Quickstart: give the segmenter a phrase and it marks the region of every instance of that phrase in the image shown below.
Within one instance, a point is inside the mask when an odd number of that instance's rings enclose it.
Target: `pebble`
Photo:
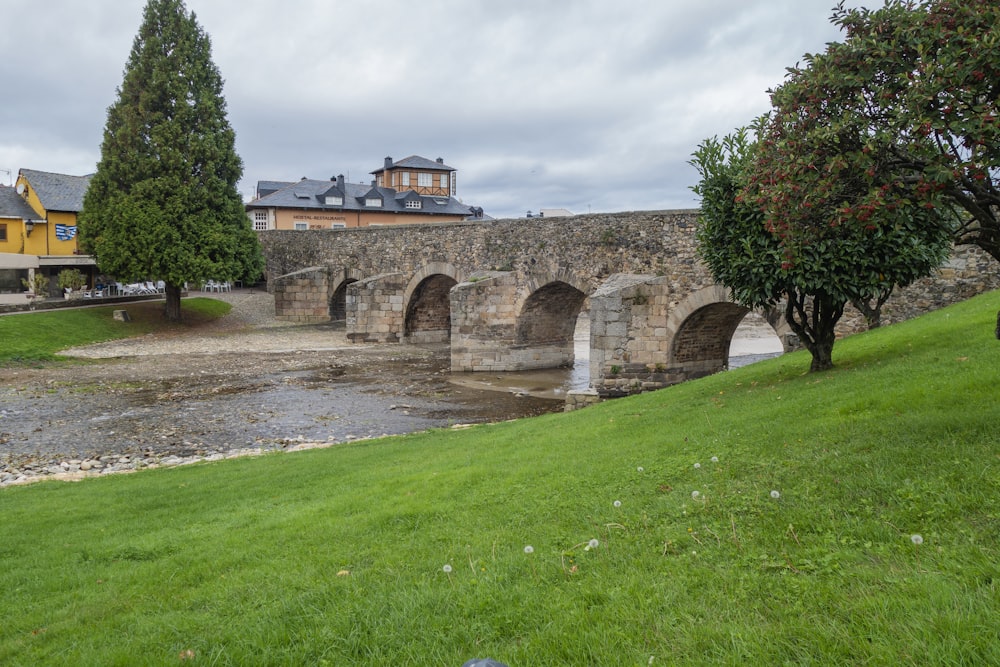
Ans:
[[[334,439],[317,442],[309,441],[300,436],[252,444],[246,447],[224,450],[201,450],[195,454],[184,456],[173,454],[159,456],[153,451],[145,451],[142,456],[129,456],[117,455],[83,459],[73,459],[26,463],[18,467],[8,464],[0,464],[0,487],[23,484],[46,480],[76,481],[88,477],[131,472],[138,470],[180,466],[280,451],[290,452],[332,446],[339,442]],[[356,441],[367,439],[355,436],[347,436],[346,440]]]

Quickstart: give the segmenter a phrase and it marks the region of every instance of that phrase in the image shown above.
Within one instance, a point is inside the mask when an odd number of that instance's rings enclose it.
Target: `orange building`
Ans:
[[[328,181],[305,179],[296,182],[258,181],[256,198],[245,207],[256,231],[352,228],[379,225],[442,223],[484,218],[482,209],[465,205],[454,197],[456,186],[456,170],[444,164],[440,158],[434,161],[417,156],[412,156],[396,162],[387,156],[382,169],[371,172],[374,178],[370,184],[347,183],[342,175]]]

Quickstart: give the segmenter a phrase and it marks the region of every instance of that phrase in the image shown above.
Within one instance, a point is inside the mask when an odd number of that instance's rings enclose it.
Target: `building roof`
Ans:
[[[0,185],[0,219],[16,219],[28,221],[42,221],[37,214],[24,200],[16,191],[14,187]]]
[[[395,189],[365,184],[343,183],[344,199],[342,205],[326,205],[325,194],[338,185],[337,181],[304,179],[293,183],[288,183],[284,188],[246,204],[247,208],[290,208],[320,210],[373,211],[419,215],[458,215],[466,217],[474,215],[474,209],[452,197],[441,195],[414,195],[421,200],[421,209],[407,208],[405,202],[414,198],[407,192],[399,192]],[[365,199],[379,196],[383,202],[381,207],[365,206]]]
[[[257,186],[257,198],[265,197],[281,189],[293,184],[293,182],[285,181],[258,181]]]
[[[83,207],[83,201],[91,176],[76,176],[24,169],[19,172],[34,190],[44,209],[49,211],[80,212]]]
[[[382,168],[369,173],[376,174],[386,171],[388,169],[403,168],[407,168],[423,170],[449,171],[457,171],[453,168],[444,164],[441,158],[436,161],[431,160],[418,156],[414,155],[392,163],[391,158],[386,158],[386,165]]]

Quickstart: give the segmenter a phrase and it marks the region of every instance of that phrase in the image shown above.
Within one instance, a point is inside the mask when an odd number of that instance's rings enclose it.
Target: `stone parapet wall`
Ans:
[[[696,265],[694,233],[697,211],[681,210],[582,215],[569,217],[496,220],[434,225],[297,231],[272,230],[258,233],[263,247],[269,285],[277,277],[311,267],[326,266],[335,271],[349,268],[366,277],[395,271],[415,275],[425,265],[437,262],[456,267],[459,283],[478,271],[514,271],[524,274],[547,274],[569,268],[592,292],[608,276],[615,273],[641,273],[667,276],[681,285],[687,282],[686,274]]]

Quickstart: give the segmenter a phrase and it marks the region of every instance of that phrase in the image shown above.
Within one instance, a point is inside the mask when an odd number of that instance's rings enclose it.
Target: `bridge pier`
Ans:
[[[490,271],[474,273],[466,282],[455,285],[450,292],[451,320],[451,370],[461,372],[510,370],[508,350],[514,345],[517,321],[515,305],[517,290],[517,277],[513,272]]]
[[[327,268],[314,266],[281,276],[273,280],[271,287],[275,300],[275,308],[278,319],[306,324],[315,324],[330,321],[330,315],[328,306],[329,274]]]
[[[402,273],[386,273],[348,284],[346,294],[346,328],[348,340],[359,343],[397,343],[401,341],[405,323],[405,293],[408,282],[407,276]]]

